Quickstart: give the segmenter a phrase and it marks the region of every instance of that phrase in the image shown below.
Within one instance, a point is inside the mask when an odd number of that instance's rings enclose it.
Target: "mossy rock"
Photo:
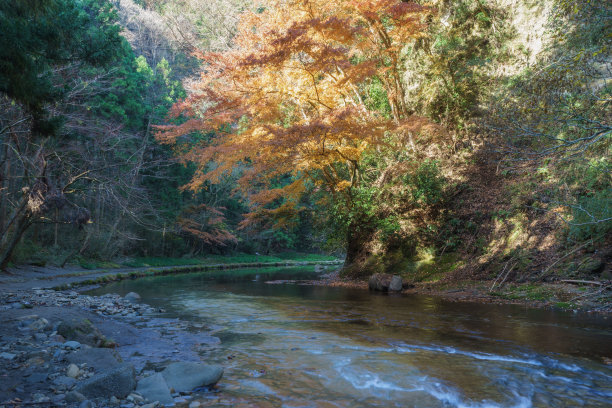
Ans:
[[[62,321],[59,325],[57,331],[58,333],[68,340],[78,341],[80,343],[96,347],[103,347],[108,341],[105,337],[89,320],[85,319],[79,320],[73,319]]]

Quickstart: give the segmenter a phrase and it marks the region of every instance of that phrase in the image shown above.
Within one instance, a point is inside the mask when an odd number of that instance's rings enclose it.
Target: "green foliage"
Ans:
[[[362,85],[362,92],[363,94],[362,98],[365,105],[369,110],[378,112],[385,118],[389,119],[392,115],[392,110],[388,98],[387,92],[384,86],[378,77],[374,77],[366,84]]]
[[[612,190],[609,188],[594,192],[579,198],[576,204],[571,206],[572,214],[572,220],[569,224],[568,238],[573,241],[582,241],[593,238],[600,238],[604,236],[612,230]]]
[[[123,265],[131,267],[154,267],[169,266],[192,265],[206,265],[225,264],[248,263],[283,263],[288,261],[295,262],[305,262],[332,261],[336,259],[335,257],[326,255],[312,254],[293,252],[283,252],[277,254],[269,255],[239,254],[217,255],[211,255],[204,257],[193,258],[149,257],[139,257],[133,258],[123,263]]]
[[[442,201],[445,181],[440,171],[438,162],[434,160],[424,160],[416,169],[413,173],[407,173],[402,177],[404,181],[409,187],[412,199],[415,203],[432,206],[438,204]]]
[[[26,107],[34,116],[34,131],[44,134],[56,134],[62,123],[61,118],[49,117],[46,104],[62,99],[64,88],[55,86],[62,71],[55,68],[72,63],[83,63],[93,66],[106,66],[117,58],[117,49],[120,42],[119,28],[115,23],[116,17],[109,3],[103,0],[26,0],[20,1],[0,0],[0,25],[2,32],[0,39],[0,92]]]
[[[495,7],[492,2],[481,0],[462,0],[453,2],[441,1],[434,2],[438,11],[437,16],[430,25],[429,37],[418,41],[407,50],[407,63],[410,73],[405,79],[409,88],[407,101],[415,111],[458,130],[465,129],[468,120],[474,115],[477,105],[485,92],[489,78],[489,66],[494,59],[500,58],[503,53],[503,43],[508,37],[508,33],[503,28],[503,11]]]

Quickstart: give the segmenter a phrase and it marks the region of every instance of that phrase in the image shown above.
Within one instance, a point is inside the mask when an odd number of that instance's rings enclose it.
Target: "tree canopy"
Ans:
[[[244,14],[233,47],[229,51],[200,54],[205,67],[196,91],[172,109],[172,117],[186,119],[183,124],[160,127],[159,140],[169,143],[180,143],[182,137],[197,132],[215,132],[214,136],[201,139],[184,152],[183,159],[198,162],[200,169],[188,187],[196,190],[208,181],[214,182],[237,167],[242,169],[239,183],[253,207],[246,223],[260,215],[284,217],[293,213],[308,182],[349,202],[362,177],[360,165],[365,151],[388,142],[391,135],[401,139],[420,129],[427,123],[424,119],[409,115],[403,102],[401,53],[404,42],[424,35],[425,17],[431,10],[415,3],[390,0],[341,2],[309,1],[272,1],[264,10]],[[375,80],[382,83],[390,105],[391,116],[370,108],[364,101],[361,85]],[[277,180],[287,173],[293,176],[290,182],[279,184]]]

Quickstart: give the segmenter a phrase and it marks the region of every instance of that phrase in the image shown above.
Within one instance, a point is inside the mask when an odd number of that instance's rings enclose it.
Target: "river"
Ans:
[[[224,365],[225,373],[215,392],[201,394],[198,399],[204,406],[261,407],[609,407],[612,400],[612,366],[606,364],[612,356],[612,321],[605,317],[569,312],[525,308],[520,306],[449,302],[436,297],[371,293],[363,290],[306,285],[295,282],[269,282],[277,280],[316,278],[312,268],[301,267],[219,272],[148,278],[120,282],[95,290],[91,294],[138,292],[145,303],[166,309],[165,316],[193,322],[195,329],[220,338],[221,344],[201,351],[203,361]]]

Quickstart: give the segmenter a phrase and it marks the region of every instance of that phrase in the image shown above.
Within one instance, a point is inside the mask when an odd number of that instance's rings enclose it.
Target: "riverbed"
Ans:
[[[122,281],[94,290],[91,294],[138,292],[144,303],[165,310],[164,317],[190,322],[191,335],[216,336],[221,342],[198,351],[204,361],[225,366],[225,375],[214,392],[203,392],[196,398],[203,406],[314,407],[607,407],[612,397],[612,323],[607,317],[570,312],[525,308],[520,306],[449,302],[435,297],[411,295],[390,295],[346,288],[304,285],[299,281],[317,278],[312,269],[302,267],[205,273]]]

